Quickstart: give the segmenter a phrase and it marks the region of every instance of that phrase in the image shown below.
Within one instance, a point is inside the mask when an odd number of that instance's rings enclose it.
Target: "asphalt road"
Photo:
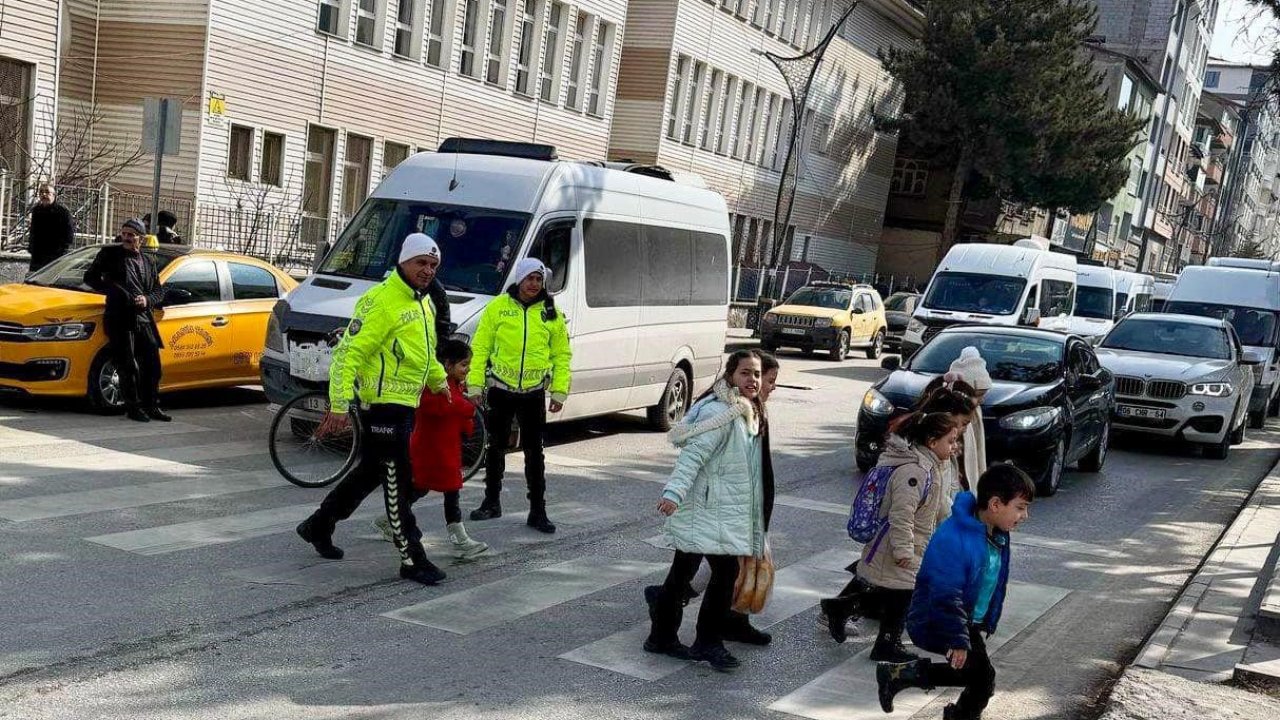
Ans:
[[[806,718],[841,720],[881,716],[871,691],[870,631],[837,646],[817,624],[817,600],[841,587],[856,548],[843,532],[855,477],[851,444],[856,407],[866,386],[882,373],[874,362],[783,357],[783,386],[771,404],[780,497],[771,540],[781,572],[770,609],[756,621],[775,633],[772,647],[737,649],[745,667],[731,677],[680,664],[656,663],[639,648],[647,619],[640,588],[660,578],[671,555],[657,543],[661,520],[653,509],[674,454],[662,436],[647,431],[639,414],[554,426],[550,438],[551,513],[561,532],[549,538],[524,527],[520,458],[512,457],[504,519],[467,526],[495,551],[477,562],[445,565],[449,580],[428,589],[398,580],[393,548],[377,539],[368,522],[380,511],[375,496],[335,536],[348,559],[322,561],[291,532],[324,493],[292,487],[275,476],[264,448],[270,409],[253,389],[181,395],[171,399],[175,423],[142,425],[80,413],[72,403],[25,402],[0,406],[0,715],[28,719],[315,718]],[[1014,549],[1013,588],[1000,641],[998,691],[988,718],[1085,718],[1104,685],[1132,655],[1251,489],[1280,455],[1275,434],[1256,432],[1223,463],[1175,448],[1130,440],[1113,453],[1101,475],[1068,474],[1057,497],[1037,501]],[[939,718],[948,693],[902,696],[898,717]],[[417,512],[443,564],[443,516],[435,499]],[[464,509],[478,503],[479,488],[466,488]]]

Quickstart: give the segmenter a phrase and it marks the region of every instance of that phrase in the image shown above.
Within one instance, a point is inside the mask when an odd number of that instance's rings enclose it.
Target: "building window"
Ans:
[[[402,57],[416,59],[420,50],[421,37],[419,30],[422,4],[424,0],[399,0],[397,11],[394,53]]]
[[[449,0],[432,0],[431,8],[427,30],[427,64],[436,67],[443,67],[444,45],[444,39],[446,23],[446,7],[450,6]]]
[[[714,124],[722,102],[723,73],[719,70],[713,70],[706,91],[707,99],[703,112],[701,124],[701,137],[700,148],[709,151],[713,150],[716,139],[716,128]]]
[[[380,0],[358,0],[356,12],[356,26],[355,43],[371,47],[380,47],[379,21],[382,15],[380,4]]]
[[[486,73],[486,82],[498,85],[505,85],[506,77],[504,65],[507,52],[507,41],[509,34],[507,23],[508,15],[508,0],[490,0],[490,11],[489,36]]]
[[[597,31],[594,49],[593,78],[588,99],[588,113],[594,116],[603,116],[608,94],[608,86],[610,81],[613,52],[614,26],[601,20],[597,24]]]
[[[735,105],[735,122],[731,145],[732,149],[732,157],[739,159],[742,157],[742,151],[745,145],[743,136],[749,123],[747,116],[749,109],[748,103],[753,95],[753,85],[744,81],[741,85]]]
[[[815,114],[812,121],[811,142],[815,153],[819,155],[825,156],[829,154],[831,149],[833,129],[833,123],[831,119],[826,117]]]
[[[1220,77],[1220,71],[1209,71],[1205,73],[1204,82],[1204,87],[1212,89],[1219,87]]]
[[[790,15],[792,11],[791,5],[792,0],[778,0],[776,35],[781,39],[785,40],[790,26]]]
[[[304,213],[312,217],[327,218],[330,211],[330,197],[333,174],[336,131],[316,126],[310,126],[308,134],[308,141],[304,177],[304,191],[302,202]]]
[[[780,171],[786,159],[786,150],[790,145],[793,119],[791,101],[783,99],[781,113],[776,141],[773,148],[773,154],[770,165],[775,170]]]
[[[686,56],[682,55],[678,58],[676,71],[673,77],[667,133],[667,137],[673,140],[679,139],[677,132],[680,120],[685,88],[687,84],[687,75],[689,71],[691,60]]]
[[[682,143],[692,145],[696,143],[696,136],[697,128],[696,121],[703,96],[703,84],[706,66],[703,62],[694,62],[693,73],[688,85],[684,107],[680,139]]]
[[[478,70],[476,62],[476,45],[480,21],[480,0],[463,0],[465,7],[465,12],[460,60],[459,65],[459,73],[466,76],[475,77]]]
[[[590,29],[591,15],[578,11],[574,32],[571,38],[571,52],[570,71],[568,83],[568,95],[566,101],[566,106],[575,110],[581,109],[582,103],[582,82],[584,58],[584,44]]]
[[[539,96],[541,100],[552,103],[558,102],[561,64],[563,57],[563,24],[566,20],[566,6],[560,2],[552,2],[549,17],[543,35],[543,59],[539,73]]]
[[[928,167],[927,162],[919,160],[899,158],[895,163],[890,190],[892,194],[922,197],[926,194],[928,178]]]
[[[759,136],[759,126],[763,110],[762,106],[765,98],[765,92],[763,88],[757,86],[753,95],[748,97],[750,121],[747,125],[745,149],[743,157],[747,162],[753,162]]]
[[[342,212],[344,217],[351,218],[359,208],[367,195],[369,183],[372,148],[372,139],[360,136],[348,134],[343,167],[343,181]]]
[[[262,155],[259,173],[259,179],[261,183],[278,187],[282,186],[283,159],[285,142],[285,136],[281,134],[272,132],[264,132],[263,139]]]
[[[384,143],[382,168],[384,178],[392,170],[409,157],[410,149],[408,145],[388,141]]]
[[[757,163],[762,166],[768,167],[772,166],[772,156],[771,149],[776,147],[776,136],[780,98],[770,93],[765,99],[763,120],[761,126],[761,141]]]
[[[345,36],[347,11],[349,0],[320,0],[317,27],[319,32],[337,36]]]
[[[722,105],[716,129],[715,152],[722,154],[727,154],[731,145],[731,138],[734,108],[738,89],[738,79],[732,76],[728,76],[725,84],[725,88],[722,94]]]
[[[520,26],[520,40],[516,62],[516,92],[523,95],[531,95],[531,75],[536,58],[537,23],[543,12],[543,0],[526,0],[523,5]]]
[[[790,43],[795,46],[800,47],[803,43],[803,38],[801,34],[803,30],[803,24],[805,0],[793,0],[793,7],[791,19]]]
[[[233,179],[247,181],[251,180],[252,155],[254,139],[254,131],[251,127],[232,125],[230,134],[227,176]]]

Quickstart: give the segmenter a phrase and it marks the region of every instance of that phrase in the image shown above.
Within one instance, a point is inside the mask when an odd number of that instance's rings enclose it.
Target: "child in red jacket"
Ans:
[[[450,339],[441,343],[439,357],[447,371],[450,398],[424,390],[416,413],[415,424],[410,443],[410,456],[416,500],[433,491],[444,493],[444,510],[451,546],[460,558],[471,558],[488,551],[488,545],[469,537],[462,523],[459,495],[463,484],[462,469],[462,439],[474,432],[474,405],[463,395],[472,352],[466,343]]]

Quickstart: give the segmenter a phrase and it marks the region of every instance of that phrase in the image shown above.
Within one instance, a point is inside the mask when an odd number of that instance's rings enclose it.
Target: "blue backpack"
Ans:
[[[851,539],[862,544],[874,543],[868,559],[873,557],[889,528],[888,517],[880,517],[880,509],[888,490],[892,475],[898,468],[894,466],[878,465],[864,477],[852,505],[846,531]],[[933,475],[930,471],[926,476],[921,498],[921,505],[926,500],[933,484]]]

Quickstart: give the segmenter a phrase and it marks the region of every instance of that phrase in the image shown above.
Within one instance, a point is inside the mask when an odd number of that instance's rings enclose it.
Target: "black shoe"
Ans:
[[[539,532],[546,534],[554,534],[556,531],[556,527],[548,518],[544,510],[531,510],[527,519],[526,524]]]
[[[982,714],[974,715],[966,714],[961,710],[957,704],[952,703],[945,706],[943,716],[944,720],[979,720]]]
[[[480,507],[472,511],[469,516],[472,521],[482,521],[500,518],[502,517],[502,511],[499,501],[493,501],[485,500]]]
[[[921,658],[905,649],[901,642],[890,642],[877,639],[869,656],[872,661],[896,664],[916,662]]]
[[[820,603],[823,615],[826,617],[829,634],[838,643],[844,643],[847,639],[847,624],[849,620],[857,618],[857,613],[853,611],[851,600],[846,597],[822,599]]]
[[[647,605],[650,620],[653,625],[658,625],[660,622],[660,615],[661,611],[660,604],[663,592],[663,587],[659,585],[651,585],[644,588],[643,593]]]
[[[682,601],[682,605],[687,607],[690,601],[699,597],[700,593],[691,586],[687,586],[685,590],[684,596]]]
[[[879,703],[884,713],[892,713],[894,709],[894,697],[904,689],[914,687],[929,690],[933,687],[927,683],[928,661],[924,660],[919,660],[914,662],[900,664],[878,663],[876,673]]]
[[[646,652],[663,655],[681,660],[690,660],[690,648],[677,640],[660,641],[648,637],[644,643],[643,648]]]
[[[428,560],[419,560],[413,565],[400,565],[399,574],[402,579],[411,580],[429,586],[433,586],[446,579],[446,574]]]
[[[164,412],[158,406],[156,407],[149,408],[144,411],[147,417],[158,422],[172,422],[172,417]]]
[[[731,611],[722,635],[723,640],[758,646],[766,646],[770,643],[772,638],[771,634],[762,631],[752,626],[747,615]]]
[[[140,409],[136,408],[129,408],[127,411],[127,415],[128,419],[138,422],[144,422],[142,423],[150,422],[150,417]]]
[[[699,646],[696,642],[689,650],[689,660],[707,662],[713,669],[719,672],[730,672],[740,667],[741,662],[735,657],[721,644],[706,646]]]
[[[313,519],[309,517],[296,527],[296,532],[301,538],[312,545],[320,556],[327,559],[338,560],[343,558],[345,552],[332,543],[332,537],[330,533],[322,533],[314,526]]]

